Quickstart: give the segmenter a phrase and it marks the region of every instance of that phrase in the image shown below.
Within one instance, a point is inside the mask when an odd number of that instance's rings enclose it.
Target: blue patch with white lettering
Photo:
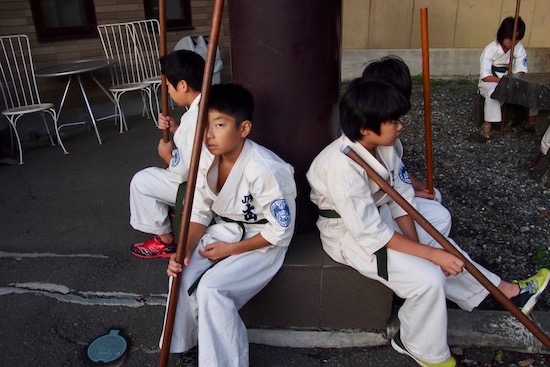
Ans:
[[[524,67],[528,67],[528,63],[527,58],[526,56],[523,60],[523,65]]]
[[[173,158],[171,162],[171,166],[174,167],[178,165],[180,161],[180,156],[179,151],[176,147],[173,152]]]
[[[399,171],[399,176],[402,181],[407,184],[412,184],[412,180],[411,180],[406,168],[402,161],[401,164]]]
[[[291,216],[289,208],[287,203],[285,199],[278,199],[273,201],[270,207],[271,213],[276,220],[278,224],[285,228],[289,226],[291,221]]]

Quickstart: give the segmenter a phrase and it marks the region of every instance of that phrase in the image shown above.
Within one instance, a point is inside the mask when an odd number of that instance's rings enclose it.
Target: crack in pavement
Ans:
[[[12,283],[7,287],[0,287],[0,296],[12,294],[31,294],[53,298],[62,302],[78,304],[88,306],[119,306],[135,308],[146,306],[166,306],[167,294],[151,294],[148,296],[132,293],[116,292],[103,292],[81,291],[74,290],[64,285],[48,283],[34,282],[30,283]]]

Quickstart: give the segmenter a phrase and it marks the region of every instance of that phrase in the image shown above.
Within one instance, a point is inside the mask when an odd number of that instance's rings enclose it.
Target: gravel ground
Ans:
[[[498,135],[498,126],[493,126],[493,138],[486,142],[479,139],[479,121],[474,117],[477,81],[465,79],[455,80],[431,80],[431,107],[434,184],[443,194],[443,203],[451,212],[453,219],[453,228],[451,236],[473,259],[505,279],[520,279],[535,273],[540,266],[549,266],[550,230],[550,185],[530,179],[528,165],[540,150],[540,138],[550,122],[548,111],[541,111],[536,133],[524,131],[519,123],[510,123],[503,136]],[[425,159],[423,83],[415,80],[412,99],[413,105],[412,112],[403,119],[406,131],[401,136],[406,151],[404,155],[409,173],[423,180],[426,176]],[[550,293],[546,292],[537,305],[538,310],[550,310]],[[502,309],[491,298],[479,307],[487,309]],[[515,109],[508,114],[519,122],[522,114]]]

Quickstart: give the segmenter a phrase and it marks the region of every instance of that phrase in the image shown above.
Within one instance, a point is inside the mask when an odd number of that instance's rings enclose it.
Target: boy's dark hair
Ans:
[[[208,110],[215,110],[221,113],[226,114],[234,118],[238,124],[246,120],[252,121],[254,109],[254,100],[252,94],[247,89],[240,85],[227,83],[228,84],[218,84],[212,85],[208,105]]]
[[[202,82],[204,70],[205,62],[203,58],[195,52],[187,50],[178,50],[160,58],[161,69],[161,73],[165,75],[168,81],[175,87],[181,80],[185,80],[189,86],[196,91],[200,91],[202,87]]]
[[[502,22],[497,32],[497,40],[499,44],[502,44],[503,40],[507,38],[509,39],[513,39],[514,17],[506,17]],[[522,40],[525,34],[526,26],[523,20],[519,16],[518,19],[516,41]]]
[[[361,77],[352,81],[347,88],[340,102],[340,121],[341,127],[345,135],[352,141],[356,141],[362,136],[360,130],[363,129],[368,129],[379,135],[381,123],[388,121],[397,120],[410,110],[410,103],[399,89],[391,84],[381,80],[373,80],[365,81]]]
[[[412,91],[412,81],[409,68],[403,60],[397,56],[390,55],[392,56],[387,56],[369,63],[363,72],[362,77],[365,80],[369,80],[378,79],[383,80],[392,84],[400,89],[406,98],[410,100]]]

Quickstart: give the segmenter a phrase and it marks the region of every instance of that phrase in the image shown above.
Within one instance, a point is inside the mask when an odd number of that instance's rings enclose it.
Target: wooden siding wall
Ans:
[[[515,16],[516,0],[343,0],[343,49],[417,49],[421,47],[420,22],[420,8],[428,7],[429,44],[431,48],[482,48],[494,39],[501,22],[506,16]],[[529,48],[550,48],[550,0],[522,0],[519,14],[526,23],[526,33],[522,43]]]

